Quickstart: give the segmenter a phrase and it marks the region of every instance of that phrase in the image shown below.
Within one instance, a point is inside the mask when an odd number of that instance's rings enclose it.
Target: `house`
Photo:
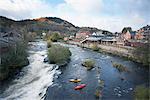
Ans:
[[[120,37],[121,40],[126,41],[130,40],[132,36],[131,34],[132,30],[132,28],[130,27],[124,27],[119,37]]]
[[[120,37],[118,36],[122,33],[116,32],[114,34],[115,37]]]
[[[92,37],[104,37],[106,35],[102,34],[104,32],[102,31],[97,31],[99,32],[94,32],[89,36]]]
[[[118,42],[117,41],[116,37],[107,36],[103,34],[98,34],[98,35],[95,33],[94,32],[91,36],[82,41],[81,40],[81,44],[89,44],[87,45],[93,44],[97,44],[110,45],[114,45]]]
[[[106,37],[101,39],[101,44],[106,45],[116,45],[117,41],[116,37],[110,36],[106,36]]]
[[[126,40],[130,40],[131,38],[131,34],[128,29],[127,32],[123,33],[123,39]]]
[[[76,33],[75,38],[78,39],[82,40],[88,37],[90,36],[88,35],[92,34],[88,31],[83,31],[85,32],[80,32]]]
[[[68,41],[69,39],[69,37],[64,37],[64,41]]]
[[[66,36],[65,38],[64,36],[64,41],[73,40],[74,38],[74,36]]]
[[[46,33],[44,32],[43,31],[42,36],[46,36]]]
[[[102,34],[109,36],[114,36],[113,33],[109,32],[110,31],[103,30],[103,33]]]
[[[102,38],[103,37],[89,37],[80,42],[83,44],[84,43],[89,44],[94,43],[99,44]]]
[[[148,40],[150,36],[150,26],[148,25],[144,27],[143,26],[144,34],[143,35],[145,40]]]
[[[124,46],[125,45],[125,41],[121,40],[122,39],[117,39],[116,45],[119,46]]]
[[[136,33],[136,31],[132,31],[130,32],[131,36],[131,39],[135,39]]]
[[[143,30],[138,30],[134,38],[137,40],[141,40],[144,39]]]
[[[145,26],[141,28],[137,31],[137,36],[136,37],[137,39],[141,39],[148,40],[150,36],[150,26],[148,25],[146,26]]]

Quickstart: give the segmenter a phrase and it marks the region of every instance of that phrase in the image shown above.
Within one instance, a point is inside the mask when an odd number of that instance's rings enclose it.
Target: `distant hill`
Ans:
[[[62,34],[73,34],[80,31],[84,31],[95,32],[100,31],[100,29],[88,27],[78,27],[69,22],[64,20],[60,18],[54,17],[43,17],[35,19],[29,19],[16,21],[2,16],[0,16],[0,32],[11,32],[11,31],[20,33],[23,32],[37,32],[35,33],[41,34],[43,32],[53,31],[57,31],[61,33]]]

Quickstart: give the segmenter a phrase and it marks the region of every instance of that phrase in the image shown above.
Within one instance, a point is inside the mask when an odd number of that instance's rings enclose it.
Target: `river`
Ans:
[[[49,100],[94,100],[95,98],[94,94],[99,85],[98,80],[102,80],[104,82],[104,86],[101,88],[102,94],[102,99],[105,100],[111,99],[112,100],[120,99],[127,100],[132,100],[133,98],[133,89],[134,89],[136,85],[144,85],[148,86],[149,82],[148,81],[148,69],[144,68],[142,65],[119,57],[95,52],[91,50],[78,47],[74,45],[70,45],[62,44],[63,45],[69,47],[70,50],[72,54],[71,59],[67,66],[61,68],[57,68],[59,67],[51,64],[43,63],[43,61],[46,56],[46,44],[45,42],[40,40],[40,41],[30,43],[29,53],[29,57],[30,65],[27,66],[23,68],[21,72],[17,75],[15,79],[7,84],[4,85],[2,90],[0,93],[0,99],[3,100],[38,100],[42,99]],[[96,61],[96,67],[91,70],[92,71],[87,71],[85,67],[81,66],[82,61],[87,58],[90,58]],[[87,84],[87,85],[83,90],[79,91],[74,90],[74,87],[78,84],[71,83],[70,84],[69,79],[73,78],[77,78],[75,77],[83,79],[81,83]],[[122,64],[127,67],[130,71],[131,72],[121,72],[121,73],[116,69],[113,67],[111,61],[116,62]],[[121,79],[123,76],[124,80]]]
[[[4,83],[1,87],[0,96],[0,100],[39,100],[44,99],[44,96],[48,87],[49,86],[53,84],[53,79],[56,74],[58,74],[57,75],[61,73],[58,69],[58,66],[53,65],[51,64],[43,63],[43,61],[47,53],[47,49],[46,42],[39,40],[41,41],[31,42],[29,44],[29,48],[28,53],[29,51],[29,57],[28,57],[30,64],[27,66],[26,66],[16,75],[14,80],[10,82]]]

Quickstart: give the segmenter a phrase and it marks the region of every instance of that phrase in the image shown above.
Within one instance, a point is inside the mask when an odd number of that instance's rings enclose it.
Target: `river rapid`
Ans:
[[[26,66],[16,75],[14,80],[10,82],[6,83],[5,84],[0,87],[2,87],[1,89],[0,100],[39,100],[44,99],[45,94],[48,87],[49,86],[53,84],[53,79],[56,74],[60,74],[60,71],[58,70],[58,66],[50,64],[44,63],[43,61],[47,53],[47,49],[46,42],[39,40],[35,41],[37,42],[30,42],[29,44],[29,48],[28,53],[29,51],[29,57],[28,57],[30,64],[27,66]]]

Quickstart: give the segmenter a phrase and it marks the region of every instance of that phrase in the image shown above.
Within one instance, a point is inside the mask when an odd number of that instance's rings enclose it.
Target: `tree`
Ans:
[[[127,31],[131,32],[132,30],[132,28],[130,27],[124,27],[122,31],[122,33],[126,33]]]
[[[56,42],[62,37],[57,33],[52,33],[51,38],[50,36],[51,41]]]

